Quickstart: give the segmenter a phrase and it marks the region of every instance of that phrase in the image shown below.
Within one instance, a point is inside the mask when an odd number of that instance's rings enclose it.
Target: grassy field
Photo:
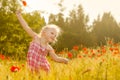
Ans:
[[[26,61],[20,61],[16,60],[16,61],[5,57],[4,55],[0,55],[0,80],[120,80],[120,48],[118,44],[115,45],[111,44],[113,45],[108,45],[103,47],[99,47],[95,49],[82,48],[84,49],[82,50],[80,50],[76,48],[75,51],[78,51],[77,56],[72,56],[74,55],[74,51],[72,52],[63,52],[65,53],[60,55],[66,55],[63,57],[67,57],[71,59],[70,60],[68,64],[64,64],[55,62],[48,58],[49,61],[51,66],[51,70],[49,74],[47,74],[43,71],[40,72],[40,74],[32,74],[27,68]],[[16,70],[13,69],[15,68]]]

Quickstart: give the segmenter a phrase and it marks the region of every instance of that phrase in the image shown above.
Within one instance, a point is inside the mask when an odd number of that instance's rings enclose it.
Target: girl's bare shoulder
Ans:
[[[31,41],[38,43],[40,43],[40,38],[38,34],[36,34],[33,38],[33,40]]]
[[[47,48],[49,52],[54,51],[54,50],[51,45],[48,44]]]

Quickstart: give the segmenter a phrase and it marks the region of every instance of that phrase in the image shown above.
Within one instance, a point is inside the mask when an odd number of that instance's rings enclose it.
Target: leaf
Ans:
[[[1,36],[0,39],[0,41],[2,41],[6,39],[7,38],[6,34],[5,36]]]

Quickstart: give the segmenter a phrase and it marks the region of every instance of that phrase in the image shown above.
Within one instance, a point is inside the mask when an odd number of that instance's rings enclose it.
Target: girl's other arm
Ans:
[[[31,29],[23,18],[20,11],[16,11],[16,13],[17,17],[23,28],[33,39],[36,34],[33,30],[32,32],[32,29]]]
[[[67,63],[66,64],[68,63],[68,59],[66,58],[58,57],[55,53],[53,48],[51,46],[50,49],[49,53],[53,60],[57,62]]]

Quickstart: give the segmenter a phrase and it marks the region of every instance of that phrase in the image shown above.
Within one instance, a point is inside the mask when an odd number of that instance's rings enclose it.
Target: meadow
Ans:
[[[0,80],[120,80],[120,44],[115,44],[111,41],[108,41],[107,45],[95,48],[87,48],[85,47],[81,49],[79,49],[79,46],[74,46],[72,50],[70,51],[64,50],[59,53],[59,57],[60,56],[69,58],[69,63],[67,64],[59,63],[52,61],[50,57],[47,57],[49,61],[51,66],[51,70],[49,74],[47,74],[43,71],[40,72],[40,74],[33,74],[28,70],[27,65],[25,60],[15,60],[9,57],[2,55],[2,52],[0,55]]]

